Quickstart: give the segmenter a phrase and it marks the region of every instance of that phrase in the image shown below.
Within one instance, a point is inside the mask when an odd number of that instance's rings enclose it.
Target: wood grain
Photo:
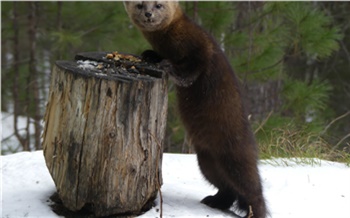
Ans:
[[[57,62],[52,72],[49,96],[44,119],[43,145],[46,164],[56,185],[59,196],[66,207],[73,211],[77,211],[85,206],[94,212],[96,216],[105,216],[123,213],[139,213],[146,204],[155,199],[159,186],[162,182],[161,168],[162,156],[162,148],[165,132],[167,112],[167,80],[165,76],[158,78],[154,77],[121,79],[97,76],[76,67],[74,62]]]

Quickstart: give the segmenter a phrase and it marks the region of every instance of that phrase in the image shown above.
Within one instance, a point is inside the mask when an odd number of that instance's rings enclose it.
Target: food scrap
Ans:
[[[83,56],[82,60],[77,60],[77,64],[79,68],[93,72],[100,76],[124,77],[153,77],[162,78],[162,71],[157,68],[154,64],[148,63],[142,60],[140,57],[128,54],[122,54],[115,51],[115,52],[101,54],[101,56],[92,58],[90,61],[88,57],[86,61],[87,56]]]
[[[120,60],[125,60],[133,62],[141,62],[141,59],[131,55],[125,54],[121,54],[116,51],[115,52],[109,53],[106,55],[107,60],[108,59],[113,59],[117,61]]]

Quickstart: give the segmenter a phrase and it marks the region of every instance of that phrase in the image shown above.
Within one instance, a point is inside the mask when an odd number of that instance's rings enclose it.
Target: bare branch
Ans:
[[[339,116],[330,122],[321,133],[322,134],[323,134],[328,130],[331,125],[332,125],[337,121],[349,115],[350,114],[350,110],[348,111],[344,114],[340,116]]]

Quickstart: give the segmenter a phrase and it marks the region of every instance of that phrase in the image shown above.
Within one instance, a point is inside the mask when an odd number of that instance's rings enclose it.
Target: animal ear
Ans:
[[[172,3],[172,4],[177,7],[178,5],[179,7],[179,1],[175,0],[170,2]]]
[[[130,4],[132,2],[128,1],[123,1],[124,7],[127,8]]]
[[[124,7],[128,14],[130,13],[128,12],[130,12],[132,7],[134,6],[132,5],[136,3],[132,1],[123,1]]]
[[[137,2],[135,1],[123,1],[123,2],[125,9],[127,9],[131,7],[132,7],[133,3],[135,6]]]

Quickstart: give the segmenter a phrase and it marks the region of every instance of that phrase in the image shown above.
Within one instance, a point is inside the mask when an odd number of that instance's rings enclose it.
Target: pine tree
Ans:
[[[346,113],[350,106],[349,83],[350,79],[348,71],[350,64],[350,29],[348,24],[350,4],[346,2],[339,3],[315,2],[180,2],[187,14],[211,33],[217,40],[227,55],[248,94],[247,98],[251,109],[252,121],[259,124],[268,117],[265,130],[290,122],[300,126],[313,124],[319,129],[336,117]],[[132,25],[124,10],[122,2],[38,2],[38,9],[39,20],[37,26],[35,55],[38,85],[40,90],[41,111],[43,111],[48,87],[49,72],[57,59],[72,60],[76,53],[90,51],[115,51],[139,54],[150,47],[139,31]],[[26,2],[18,2],[19,53],[13,50],[15,31],[12,24],[13,2],[2,2],[2,82],[1,90],[2,94],[2,110],[12,110],[10,105],[14,98],[12,92],[14,77],[14,56],[19,55],[17,87],[27,87],[29,50],[27,14],[30,12]],[[168,151],[178,151],[185,150],[183,144],[185,134],[176,112],[174,93],[170,83],[168,132],[169,144]],[[18,104],[21,109],[20,114],[35,117],[35,107],[25,99],[34,99],[33,93],[18,89]],[[350,128],[349,116],[337,121],[327,132],[336,136],[335,144],[348,133]],[[275,112],[269,116],[271,111]]]

